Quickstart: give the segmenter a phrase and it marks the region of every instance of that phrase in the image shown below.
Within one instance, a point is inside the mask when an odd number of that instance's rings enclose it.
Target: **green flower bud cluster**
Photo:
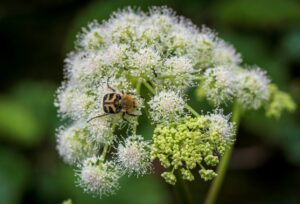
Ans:
[[[271,84],[270,86],[269,84],[270,97],[269,102],[266,106],[266,116],[268,117],[272,117],[277,119],[280,118],[281,115],[283,111],[293,112],[296,108],[296,105],[290,95],[284,92],[279,90],[277,86],[275,84]]]
[[[195,118],[189,116],[182,118],[180,122],[176,122],[165,125],[158,125],[155,129],[153,139],[153,146],[151,154],[151,160],[158,158],[161,163],[168,171],[161,174],[165,181],[173,185],[176,183],[176,177],[174,173],[178,170],[182,179],[190,181],[194,180],[194,176],[191,171],[196,168],[200,168],[199,174],[205,181],[213,179],[217,175],[212,168],[216,166],[219,162],[219,157],[223,155],[226,148],[231,141],[228,137],[228,135],[224,135],[224,130],[220,128],[216,128],[215,121],[211,120],[212,116],[202,116]],[[232,124],[227,126],[232,135],[234,134],[234,127]]]

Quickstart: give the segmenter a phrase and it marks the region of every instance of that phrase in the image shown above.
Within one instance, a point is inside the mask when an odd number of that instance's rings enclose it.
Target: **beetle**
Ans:
[[[108,82],[110,80],[107,80],[107,86],[110,91],[111,89],[111,92],[104,95],[103,100],[103,106],[102,106],[104,113],[103,115],[99,115],[92,118],[88,120],[88,122],[94,119],[101,117],[106,116],[110,114],[115,114],[122,113],[122,117],[125,121],[129,121],[125,118],[125,115],[135,116],[139,116],[135,114],[133,114],[133,112],[137,107],[137,102],[132,93],[125,93],[123,90],[121,93],[117,93],[115,89],[110,86]]]

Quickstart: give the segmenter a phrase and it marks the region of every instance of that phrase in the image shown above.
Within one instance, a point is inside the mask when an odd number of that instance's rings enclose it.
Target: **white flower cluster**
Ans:
[[[161,91],[149,101],[150,111],[150,115],[153,121],[157,123],[157,122],[161,122],[161,123],[165,122],[169,122],[176,121],[184,114],[184,104],[185,104],[184,100],[180,95],[180,93],[173,91]]]
[[[214,133],[222,135],[222,136],[226,141],[231,142],[235,133],[235,126],[234,124],[230,122],[230,115],[224,115],[222,110],[216,110],[215,112],[207,115],[206,117],[210,122],[210,134],[214,134]]]
[[[129,75],[140,78],[144,80],[151,80],[156,83],[157,88],[162,88],[167,85],[169,88],[184,89],[192,85],[195,78],[195,73],[215,65],[238,65],[241,61],[240,54],[237,53],[233,47],[217,37],[212,31],[205,27],[200,30],[188,20],[178,16],[170,9],[158,7],[152,7],[148,13],[127,9],[114,13],[109,20],[100,24],[94,21],[88,25],[78,37],[77,46],[77,51],[71,54],[66,60],[68,69],[67,73],[71,77],[85,81],[97,81],[97,77],[110,74],[122,76]]]
[[[89,141],[89,138],[88,131],[81,123],[77,123],[67,128],[61,128],[58,130],[57,139],[57,147],[59,154],[63,156],[63,158],[66,162],[70,164],[74,164],[79,161],[87,157],[92,156],[98,152],[99,148],[97,144],[93,142]]]
[[[131,174],[142,175],[146,174],[150,171],[151,167],[150,154],[150,141],[144,141],[143,136],[134,135],[133,136],[129,136],[124,142],[125,143],[120,143],[117,149],[117,155],[116,153],[118,163],[122,168],[124,170],[130,175]]]
[[[120,169],[115,167],[117,166],[111,162],[104,162],[101,158],[97,157],[94,156],[87,159],[83,162],[81,169],[78,173],[80,180],[78,181],[80,186],[82,186],[86,192],[90,192],[95,194],[99,194],[100,196],[105,195],[111,194],[115,192],[115,190],[119,188],[118,179],[121,177],[122,173]]]
[[[143,107],[147,107],[151,119],[154,124],[166,124],[170,122],[177,122],[183,117],[187,115],[186,90],[194,86],[198,86],[205,91],[207,98],[218,105],[235,99],[247,108],[258,109],[269,98],[268,87],[269,81],[264,72],[258,69],[241,69],[241,57],[232,46],[221,39],[214,32],[203,26],[200,30],[185,18],[176,16],[172,10],[164,7],[153,7],[147,12],[137,11],[130,8],[113,13],[109,20],[99,23],[95,21],[89,24],[78,36],[76,43],[76,49],[68,55],[65,61],[65,76],[66,80],[58,90],[55,104],[61,117],[71,125],[64,128],[60,128],[57,134],[57,150],[64,160],[70,164],[79,164],[80,168],[78,176],[81,184],[87,191],[99,194],[108,194],[116,188],[120,168],[129,174],[142,175],[148,173],[151,168],[151,164],[149,156],[151,145],[140,136],[136,136],[137,120]],[[232,127],[228,127],[228,117],[223,120],[216,113],[209,116],[218,130],[222,130],[223,135],[230,137]],[[128,127],[131,136],[121,142],[115,130]],[[147,89],[153,95],[145,104],[141,91]],[[107,154],[116,155],[115,157],[106,157]]]
[[[257,67],[245,69],[238,67],[216,66],[218,67],[207,69],[204,74],[202,86],[200,88],[204,90],[208,99],[217,105],[230,102],[234,99],[246,109],[257,109],[261,107],[268,102],[270,93],[268,88],[270,84],[270,81],[266,75],[266,73]]]

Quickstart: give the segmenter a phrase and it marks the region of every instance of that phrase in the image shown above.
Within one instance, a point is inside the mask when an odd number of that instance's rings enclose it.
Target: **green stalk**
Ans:
[[[140,94],[141,86],[142,82],[139,80],[138,79],[136,86],[136,91],[139,95]]]
[[[101,155],[101,157],[104,161],[109,147],[109,144],[105,144],[105,147],[104,145]],[[112,131],[110,133],[112,137],[112,135],[115,129],[115,123],[113,123],[112,126]]]
[[[231,156],[234,144],[234,142],[232,145],[228,147],[223,156],[218,167],[217,172],[218,176],[214,179],[210,188],[204,204],[214,204],[216,201],[223,182],[228,166]],[[232,122],[234,122],[236,126],[236,130],[238,130],[238,127],[240,119],[241,109],[239,105],[240,104],[235,103],[233,109]]]
[[[186,109],[191,112],[194,116],[199,117],[200,117],[200,114],[196,111],[190,106],[186,103],[185,106]]]
[[[155,92],[153,88],[148,82],[144,81],[143,82],[143,83],[148,90],[154,95],[155,95]]]
[[[181,201],[181,203],[186,204],[193,204],[192,197],[187,185],[186,184],[182,179],[180,175],[177,175],[178,181],[176,185],[174,186],[177,197],[179,197]],[[152,86],[148,82],[144,81],[143,82],[143,83],[148,90],[154,95],[155,95],[155,92]],[[185,108],[188,110],[197,117],[200,116],[194,109],[187,104],[185,104]]]
[[[105,159],[109,145],[107,144],[105,144],[105,145],[102,152],[101,157],[104,161]]]
[[[178,182],[175,186],[175,187],[177,190],[177,195],[178,193],[181,200],[181,203],[186,204],[192,204],[194,203],[192,197],[191,192],[190,192],[188,187],[186,183],[181,177],[182,176],[178,175],[177,174]]]
[[[136,90],[137,94],[139,94],[140,96],[142,81],[140,80],[138,80],[136,86]],[[133,135],[136,135],[137,131],[138,121],[139,116],[137,116],[136,120],[137,118],[137,120],[135,124],[134,123],[133,132],[132,131]]]

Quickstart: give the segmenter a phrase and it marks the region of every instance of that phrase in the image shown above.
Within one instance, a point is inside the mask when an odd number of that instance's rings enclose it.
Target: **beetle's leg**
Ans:
[[[99,115],[91,118],[86,122],[89,122],[97,118],[103,117],[109,115],[107,114],[102,114],[104,115]]]
[[[126,121],[127,122],[129,122],[125,117],[126,112],[123,112],[122,115],[122,119]]]
[[[109,80],[110,78],[108,76],[107,81],[107,88],[111,90],[112,92],[116,92],[116,90],[109,85]]]

